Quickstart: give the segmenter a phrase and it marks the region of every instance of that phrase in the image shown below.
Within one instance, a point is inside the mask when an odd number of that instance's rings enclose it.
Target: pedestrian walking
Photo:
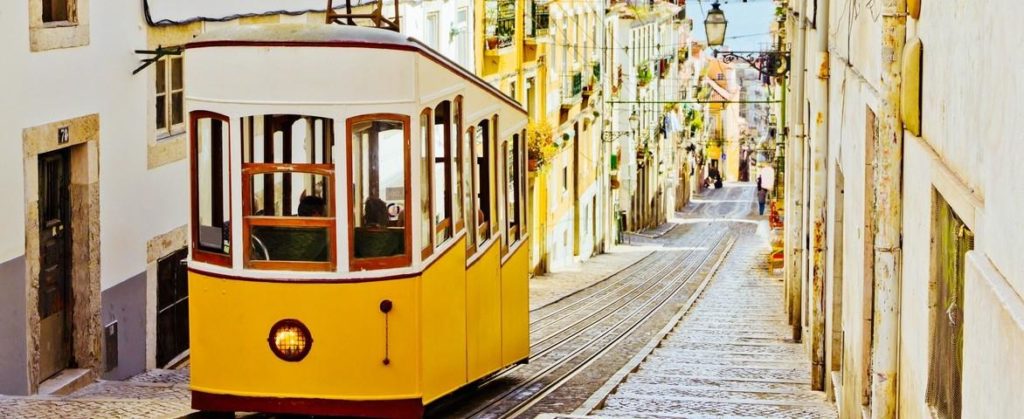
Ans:
[[[767,199],[768,194],[768,190],[762,187],[762,176],[759,175],[757,179],[757,194],[759,210],[759,215],[763,216],[764,215]]]

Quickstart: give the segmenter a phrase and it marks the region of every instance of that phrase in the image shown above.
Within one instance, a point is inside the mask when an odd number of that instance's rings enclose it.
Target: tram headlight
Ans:
[[[304,324],[297,320],[293,319],[285,319],[279,321],[272,326],[268,338],[268,342],[271,350],[276,356],[285,361],[292,362],[296,362],[300,361],[306,357],[310,351],[313,341],[309,330]]]

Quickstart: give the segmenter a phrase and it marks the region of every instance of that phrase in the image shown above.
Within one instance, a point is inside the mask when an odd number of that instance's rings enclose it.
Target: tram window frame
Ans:
[[[419,221],[420,233],[421,259],[426,259],[432,255],[434,238],[433,217],[433,174],[434,170],[433,157],[433,142],[434,138],[433,121],[433,111],[429,108],[422,110],[420,117],[420,180],[420,216]]]
[[[519,188],[520,207],[519,208],[520,218],[519,239],[522,240],[528,236],[529,228],[528,189],[527,185],[528,181],[527,160],[527,130],[524,128],[520,133],[520,141],[518,145],[519,160],[518,164],[520,181]]]
[[[493,136],[490,120],[486,119],[479,122],[476,126],[471,146],[473,166],[473,197],[475,202],[473,216],[473,232],[476,236],[477,246],[480,247],[492,238],[491,227],[492,216],[491,211],[493,207],[492,204],[491,181],[493,177],[491,173],[492,161],[491,145]]]
[[[505,198],[506,219],[505,228],[509,248],[519,242],[522,236],[522,216],[521,209],[522,205],[521,184],[522,180],[521,163],[522,158],[520,154],[521,140],[520,133],[515,133],[505,144],[503,151],[506,160],[502,163],[505,171],[505,187],[506,191]]]
[[[231,151],[230,118],[224,115],[207,111],[194,111],[189,114],[190,137],[191,229],[192,260],[227,267],[232,267],[231,188],[231,172],[230,157]],[[200,158],[199,130],[200,120],[211,119],[211,129],[214,121],[222,123],[219,152],[222,156],[220,167],[211,166],[210,199],[220,196],[219,205],[215,199],[211,202],[211,214],[216,212],[217,206],[221,208],[220,214],[227,213],[227,218],[220,220],[221,226],[213,225],[208,227],[221,229],[222,250],[218,252],[202,246],[200,217],[201,205],[199,156]],[[212,178],[220,176],[221,182],[214,182]],[[217,143],[211,142],[211,154],[214,149],[212,145]],[[218,132],[212,129],[211,134]],[[225,186],[227,191],[225,200]]]
[[[320,271],[336,271],[337,251],[336,180],[332,152],[335,141],[334,119],[309,115],[285,114],[268,114],[241,117],[242,175],[243,260],[245,268],[265,270]],[[324,230],[326,260],[270,260],[269,249],[253,231],[260,228],[271,229],[292,229],[291,233],[320,229]],[[293,176],[321,176],[322,198],[324,202],[323,214],[318,215],[299,215],[302,210],[301,202],[292,202]],[[263,209],[272,208],[273,216],[254,212],[255,180],[262,180]],[[305,121],[305,143],[293,141],[298,121]],[[253,259],[253,243],[266,252],[264,260]],[[281,176],[281,213],[277,215],[278,197],[276,174]],[[296,156],[295,150],[304,150],[308,155]],[[300,233],[308,238],[309,233]]]
[[[409,151],[411,147],[411,117],[407,115],[387,113],[376,113],[351,117],[346,120],[346,170],[348,182],[346,189],[349,205],[348,221],[349,267],[351,271],[375,270],[406,267],[411,266],[413,245],[412,236],[412,227],[407,216],[409,204],[413,202],[412,193],[411,157]],[[403,168],[404,172],[404,200],[406,208],[406,216],[403,228],[403,238],[404,252],[400,254],[377,257],[357,258],[355,254],[356,212],[357,207],[362,208],[363,202],[355,203],[355,195],[353,147],[356,140],[354,130],[357,125],[365,122],[389,122],[402,124],[404,159]]]
[[[453,220],[453,203],[452,190],[453,172],[451,138],[452,106],[450,101],[442,101],[433,110],[431,142],[432,173],[437,178],[432,178],[430,191],[432,202],[433,217],[431,218],[435,225],[433,232],[436,247],[446,243],[454,237]],[[440,156],[436,155],[438,150],[444,150],[444,154]],[[441,171],[443,177],[437,173]]]
[[[464,209],[464,216],[467,231],[466,238],[466,246],[467,256],[473,255],[476,251],[477,242],[476,215],[477,200],[476,193],[476,181],[475,172],[477,164],[474,158],[474,144],[476,132],[476,124],[467,128],[463,138],[460,142],[460,165],[463,166],[465,176],[463,184],[465,190],[467,194]]]
[[[451,203],[452,207],[451,213],[453,218],[453,237],[460,233],[465,227],[465,205],[464,162],[465,154],[462,146],[463,120],[463,97],[460,95],[453,100],[452,119],[450,153],[453,158],[452,163],[453,168],[452,195]]]

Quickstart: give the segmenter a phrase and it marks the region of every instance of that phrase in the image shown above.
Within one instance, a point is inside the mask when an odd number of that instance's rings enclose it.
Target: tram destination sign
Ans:
[[[308,12],[323,12],[327,4],[326,0],[144,0],[146,16],[150,24],[157,25],[169,25],[200,21],[224,21],[243,16],[253,16],[275,14],[300,14]],[[361,5],[371,3],[376,0],[353,0],[352,5]],[[345,1],[335,1],[335,7],[345,8]]]

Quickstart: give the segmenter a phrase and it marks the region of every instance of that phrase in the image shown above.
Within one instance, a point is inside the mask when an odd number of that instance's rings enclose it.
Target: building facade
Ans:
[[[983,7],[903,0],[886,2],[782,1],[787,41],[793,56],[787,103],[785,199],[787,300],[795,338],[802,340],[812,355],[812,385],[834,396],[843,418],[865,414],[874,417],[1014,417],[1024,410],[1024,354],[1024,265],[1014,253],[1024,239],[1018,226],[1022,169],[1011,161],[1024,147],[1016,138],[1024,122],[1011,116],[1019,107],[1024,88],[1004,70],[1024,61],[1024,55],[1012,47],[1023,41],[1015,19],[1023,10],[1019,4],[1005,0]],[[998,54],[1001,64],[995,67],[975,58]],[[978,84],[1001,86],[994,92],[979,94]]]

